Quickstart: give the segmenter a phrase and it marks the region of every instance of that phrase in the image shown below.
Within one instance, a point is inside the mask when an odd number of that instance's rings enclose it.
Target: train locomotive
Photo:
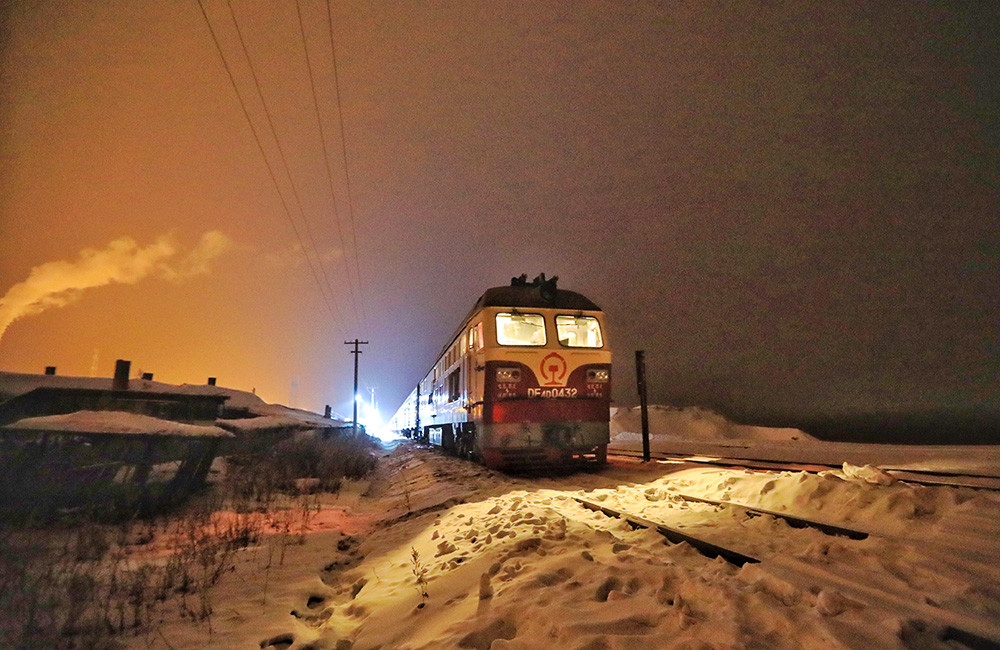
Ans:
[[[546,279],[543,273],[530,282],[525,275],[511,279],[511,285],[491,288],[481,296],[427,374],[418,383],[390,421],[390,427],[404,436],[439,446],[456,455],[479,461],[492,468],[505,469],[542,465],[547,466],[580,463],[605,464],[609,434],[611,359],[603,312],[592,301],[578,293],[557,288],[557,277]]]

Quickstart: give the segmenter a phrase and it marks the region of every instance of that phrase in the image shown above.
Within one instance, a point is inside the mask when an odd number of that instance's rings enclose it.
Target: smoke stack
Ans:
[[[113,390],[128,390],[129,384],[130,361],[118,359],[116,363],[115,373],[112,386]]]
[[[143,374],[142,372],[142,379],[144,380],[151,381],[153,378],[153,373],[148,372],[144,372]]]
[[[207,380],[207,385],[211,386],[215,386],[216,384],[216,378],[214,377],[209,377]]]
[[[46,366],[45,369],[45,375],[56,375],[56,366]]]
[[[324,417],[328,419],[332,418],[331,410],[331,406],[329,405],[325,405],[325,412]]]

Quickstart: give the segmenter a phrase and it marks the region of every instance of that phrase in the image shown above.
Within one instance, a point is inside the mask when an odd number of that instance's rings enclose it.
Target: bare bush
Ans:
[[[115,531],[111,527],[87,524],[72,532],[57,528],[45,531],[8,529],[0,532],[0,647],[111,648],[114,635],[151,633],[163,618],[162,604],[177,593],[193,620],[206,621],[212,614],[211,588],[234,566],[234,553],[261,538],[262,517],[239,517],[222,522],[203,511],[194,510],[175,520],[172,532],[166,525],[159,533],[167,540],[167,562],[139,562],[130,559],[125,547],[109,542]],[[195,607],[187,607],[187,595],[195,598]]]
[[[414,575],[416,588],[421,597],[421,602],[419,608],[423,608],[429,597],[427,589],[427,567],[421,561],[418,552],[415,547],[411,547],[411,571]]]
[[[376,466],[368,444],[362,441],[325,442],[309,439],[282,442],[269,452],[237,455],[229,461],[225,479],[211,491],[179,509],[155,518],[125,520],[114,525],[102,524],[96,510],[74,510],[54,521],[49,510],[43,518],[28,516],[0,526],[0,647],[113,648],[117,635],[156,635],[172,603],[176,603],[182,616],[211,628],[213,611],[212,589],[235,565],[237,552],[260,543],[268,534],[267,571],[273,558],[283,563],[288,544],[304,541],[304,532],[321,507],[318,497],[300,493],[301,479],[311,479],[308,491],[336,491],[344,478],[360,478]],[[166,559],[152,560],[148,551],[152,543],[167,552]],[[44,521],[44,527],[30,527],[30,521]]]
[[[247,499],[266,509],[278,494],[297,494],[301,492],[338,492],[344,479],[361,479],[374,469],[376,461],[371,452],[371,444],[364,438],[348,438],[328,441],[320,440],[315,437],[303,437],[282,441],[266,452],[235,454],[227,458],[226,486],[230,497]],[[298,479],[314,479],[305,487]]]

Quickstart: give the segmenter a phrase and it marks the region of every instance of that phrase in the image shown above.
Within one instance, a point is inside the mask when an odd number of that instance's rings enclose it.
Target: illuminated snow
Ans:
[[[349,538],[327,531],[307,536],[304,545],[290,548],[287,562],[272,578],[268,603],[263,607],[248,564],[226,578],[216,599],[226,602],[226,616],[215,619],[213,635],[178,618],[163,625],[162,633],[176,647],[252,647],[283,634],[293,634],[295,647],[334,647],[350,640],[354,649],[467,647],[501,649],[521,648],[830,647],[905,647],[899,635],[913,635],[912,612],[891,602],[875,606],[859,601],[856,594],[826,585],[809,588],[784,579],[768,559],[791,547],[798,561],[817,567],[842,560],[865,580],[912,591],[915,602],[930,602],[1000,620],[1000,601],[993,586],[1000,550],[988,532],[968,529],[968,521],[1000,514],[1000,496],[959,488],[880,484],[878,473],[850,468],[817,474],[634,463],[612,465],[601,473],[515,479],[403,443],[383,459],[383,479],[356,485],[339,503],[347,518],[372,519],[370,528]],[[718,541],[749,546],[766,561],[740,568],[701,556],[686,545],[667,546],[661,536],[578,506],[571,498],[578,495],[673,525],[710,532]],[[794,531],[772,518],[747,518],[733,510],[683,502],[678,493],[724,500],[849,524],[888,536],[855,542],[811,531]],[[934,648],[933,634],[913,640]],[[305,606],[310,597],[322,602],[312,610]]]

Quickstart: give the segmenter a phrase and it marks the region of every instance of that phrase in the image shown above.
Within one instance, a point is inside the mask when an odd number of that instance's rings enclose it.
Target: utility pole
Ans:
[[[345,345],[353,345],[354,349],[350,351],[354,356],[354,390],[352,398],[353,406],[353,434],[357,437],[357,408],[358,386],[358,374],[359,356],[362,352],[359,348],[360,345],[367,345],[368,341],[361,341],[357,339],[351,341],[345,341]]]
[[[640,402],[643,451],[643,462],[650,462],[650,450],[647,397],[646,386],[646,377],[645,358],[643,350],[635,350],[637,382],[637,391],[639,395]]]

